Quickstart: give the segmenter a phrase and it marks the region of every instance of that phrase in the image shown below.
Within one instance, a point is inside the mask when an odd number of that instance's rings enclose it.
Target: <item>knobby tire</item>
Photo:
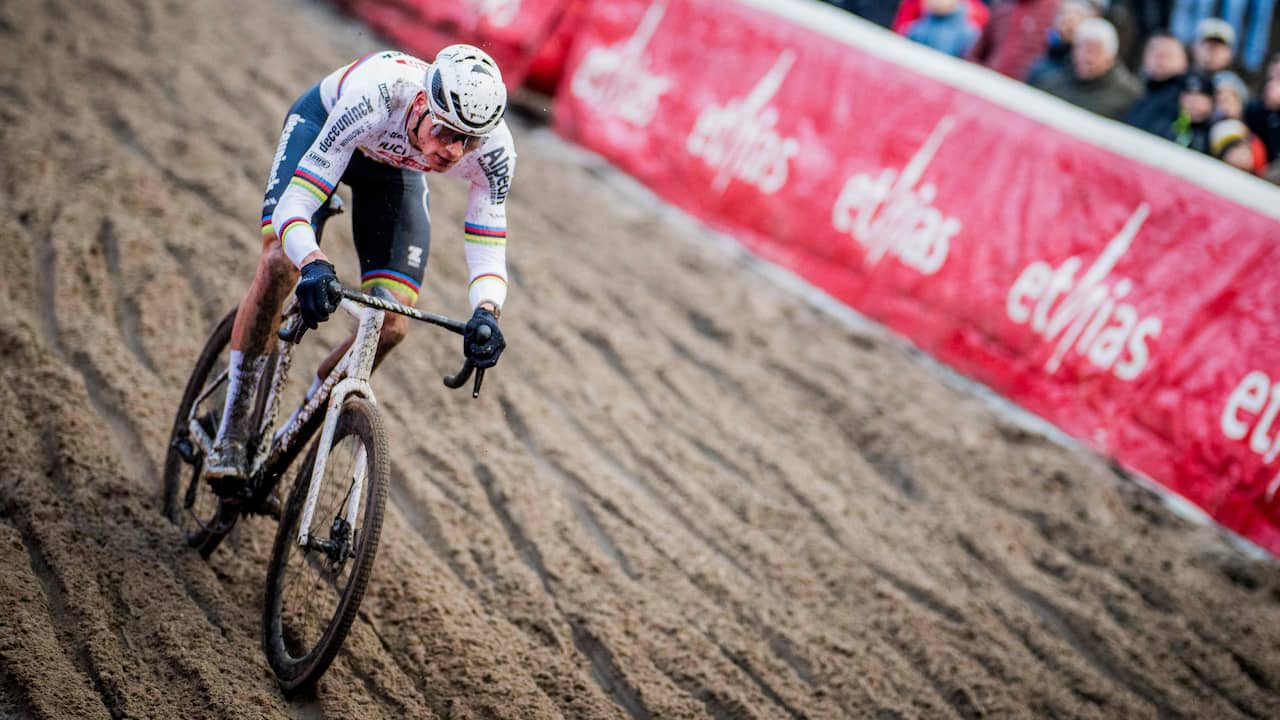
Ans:
[[[354,563],[349,579],[342,590],[333,614],[314,646],[296,652],[288,646],[284,604],[290,557],[304,551],[297,544],[298,530],[320,442],[314,442],[298,473],[278,527],[266,580],[263,615],[263,639],[265,652],[282,689],[287,693],[295,693],[313,685],[326,670],[339,650],[357,613],[372,572],[384,513],[390,472],[386,435],[376,406],[363,398],[351,397],[342,406],[331,449],[338,447],[344,438],[356,436],[366,451],[366,480],[360,511],[362,522],[356,535],[354,553],[346,562]],[[325,537],[330,520],[317,510],[312,532]],[[327,471],[323,482],[330,483],[337,481]],[[302,556],[314,559],[320,552],[312,550]]]

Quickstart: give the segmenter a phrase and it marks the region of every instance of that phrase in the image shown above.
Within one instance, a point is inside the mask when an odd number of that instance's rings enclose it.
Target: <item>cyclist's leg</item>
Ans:
[[[367,292],[376,287],[385,288],[400,303],[415,307],[426,266],[430,243],[430,221],[426,179],[422,173],[394,168],[376,163],[362,156],[355,156],[342,180],[352,188],[352,222],[354,239],[361,266],[362,289]],[[384,319],[375,362],[375,368],[403,338],[407,331],[409,318],[389,312]],[[353,341],[353,336],[337,347],[319,367],[319,377],[326,377]]]
[[[308,91],[294,103],[283,127],[264,197],[261,227],[262,247],[253,281],[239,306],[231,334],[227,397],[217,438],[209,458],[205,461],[205,471],[208,478],[243,477],[247,469],[247,445],[251,430],[248,426],[256,388],[265,364],[272,336],[279,324],[280,310],[297,276],[297,271],[282,249],[271,222],[274,210],[302,156],[310,146],[322,127],[326,117],[317,86]]]

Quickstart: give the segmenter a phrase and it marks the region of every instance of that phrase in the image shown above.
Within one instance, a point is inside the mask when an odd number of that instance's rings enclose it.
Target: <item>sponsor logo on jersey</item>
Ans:
[[[398,52],[392,52],[382,56],[388,59],[394,58],[394,61],[398,64],[413,67],[422,70],[424,74],[429,65],[427,62],[413,56]]]
[[[407,248],[408,254],[407,262],[410,267],[415,268],[421,267],[424,250],[421,246],[416,246],[412,245]]]
[[[1111,282],[1108,276],[1131,245],[1150,212],[1149,206],[1143,202],[1093,263],[1077,276],[1083,265],[1081,257],[1072,256],[1056,268],[1044,261],[1033,262],[1024,269],[1011,287],[1006,299],[1006,315],[1017,324],[1029,324],[1033,331],[1047,340],[1056,340],[1055,348],[1044,368],[1054,374],[1072,349],[1094,366],[1127,381],[1135,379],[1148,364],[1150,357],[1149,342],[1160,335],[1163,321],[1154,317],[1142,318],[1134,306],[1122,301],[1133,289],[1133,282],[1126,277]]]
[[[490,199],[493,204],[500,204],[504,202],[509,190],[510,176],[510,159],[507,155],[505,147],[499,147],[494,150],[483,154],[479,157],[478,161],[490,184]]]
[[[327,169],[331,167],[331,163],[330,161],[314,151],[309,151],[306,156],[306,160],[320,167]]]
[[[358,121],[372,114],[374,110],[371,100],[365,95],[361,101],[350,107],[335,121],[318,145],[318,149],[322,152],[328,152],[333,145],[334,141],[348,129],[356,125]],[[344,146],[350,141],[344,141]]]
[[[378,86],[378,90],[384,107],[387,113],[390,113],[392,108],[392,98],[391,93],[386,83],[380,83]]]
[[[382,141],[378,143],[378,149],[381,151],[399,156],[407,154],[408,150],[406,146],[398,142]]]
[[[874,266],[887,254],[896,256],[900,261],[926,275],[935,274],[945,263],[951,241],[963,228],[959,219],[947,216],[933,206],[938,191],[932,183],[921,183],[922,177],[954,123],[952,118],[944,117],[902,171],[889,168],[879,170],[875,175],[869,173],[854,175],[846,181],[832,209],[832,226],[838,232],[850,234],[865,250],[865,263]]]
[[[794,138],[783,138],[775,129],[780,112],[768,104],[777,92],[795,60],[795,52],[786,50],[746,97],[730,100],[724,105],[711,105],[700,113],[686,142],[687,150],[718,171],[711,185],[715,191],[722,192],[734,178],[756,187],[765,194],[775,193],[786,184],[789,161],[798,152],[799,144]]]
[[[279,183],[280,179],[277,174],[287,148],[290,137],[295,127],[306,122],[299,114],[291,114],[287,119],[279,140],[273,163],[270,169],[268,182],[265,194],[270,194]]]
[[[661,96],[672,83],[668,78],[654,75],[643,57],[645,48],[654,35],[666,9],[664,2],[656,2],[648,8],[633,36],[615,45],[594,48],[588,51],[571,81],[571,93],[604,114],[611,114],[636,127],[646,127],[655,115]]]

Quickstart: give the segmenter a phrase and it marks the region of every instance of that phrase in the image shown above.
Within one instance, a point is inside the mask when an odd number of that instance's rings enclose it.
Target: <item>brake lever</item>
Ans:
[[[292,325],[287,326],[283,326],[278,330],[277,335],[280,340],[294,344],[299,344],[303,336],[308,329],[300,314],[296,314],[291,318]]]
[[[469,358],[467,358],[459,371],[452,375],[448,375],[443,378],[444,385],[452,389],[457,389],[467,382],[475,369],[473,361]],[[478,387],[473,394],[478,393]],[[483,369],[479,373],[483,375]]]

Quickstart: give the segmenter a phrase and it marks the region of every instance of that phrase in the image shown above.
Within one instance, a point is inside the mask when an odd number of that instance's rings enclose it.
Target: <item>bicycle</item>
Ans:
[[[211,334],[188,381],[171,434],[164,471],[164,512],[182,531],[186,542],[207,559],[243,516],[262,515],[277,518],[278,525],[267,574],[263,616],[263,646],[283,691],[293,693],[315,683],[336,656],[356,615],[371,574],[385,508],[390,465],[385,431],[369,381],[385,312],[394,312],[462,334],[465,323],[394,302],[388,298],[343,289],[340,307],[358,320],[355,340],[312,398],[303,401],[295,415],[277,432],[274,427],[296,344],[307,330],[294,303],[285,308],[277,342],[264,371],[251,421],[254,434],[248,483],[231,494],[217,494],[201,472],[221,420],[227,377],[225,360],[236,309],[227,314]],[[276,486],[319,429],[320,437],[311,447],[283,506],[276,496]],[[473,397],[478,397],[485,371],[466,359],[460,371],[443,379],[449,388],[461,388],[474,373]],[[318,631],[310,624],[314,602],[329,598],[325,585],[338,592],[332,612],[315,616],[322,624]],[[342,211],[336,200],[317,219],[317,235],[329,216]],[[190,468],[185,487],[181,487],[184,468]]]

